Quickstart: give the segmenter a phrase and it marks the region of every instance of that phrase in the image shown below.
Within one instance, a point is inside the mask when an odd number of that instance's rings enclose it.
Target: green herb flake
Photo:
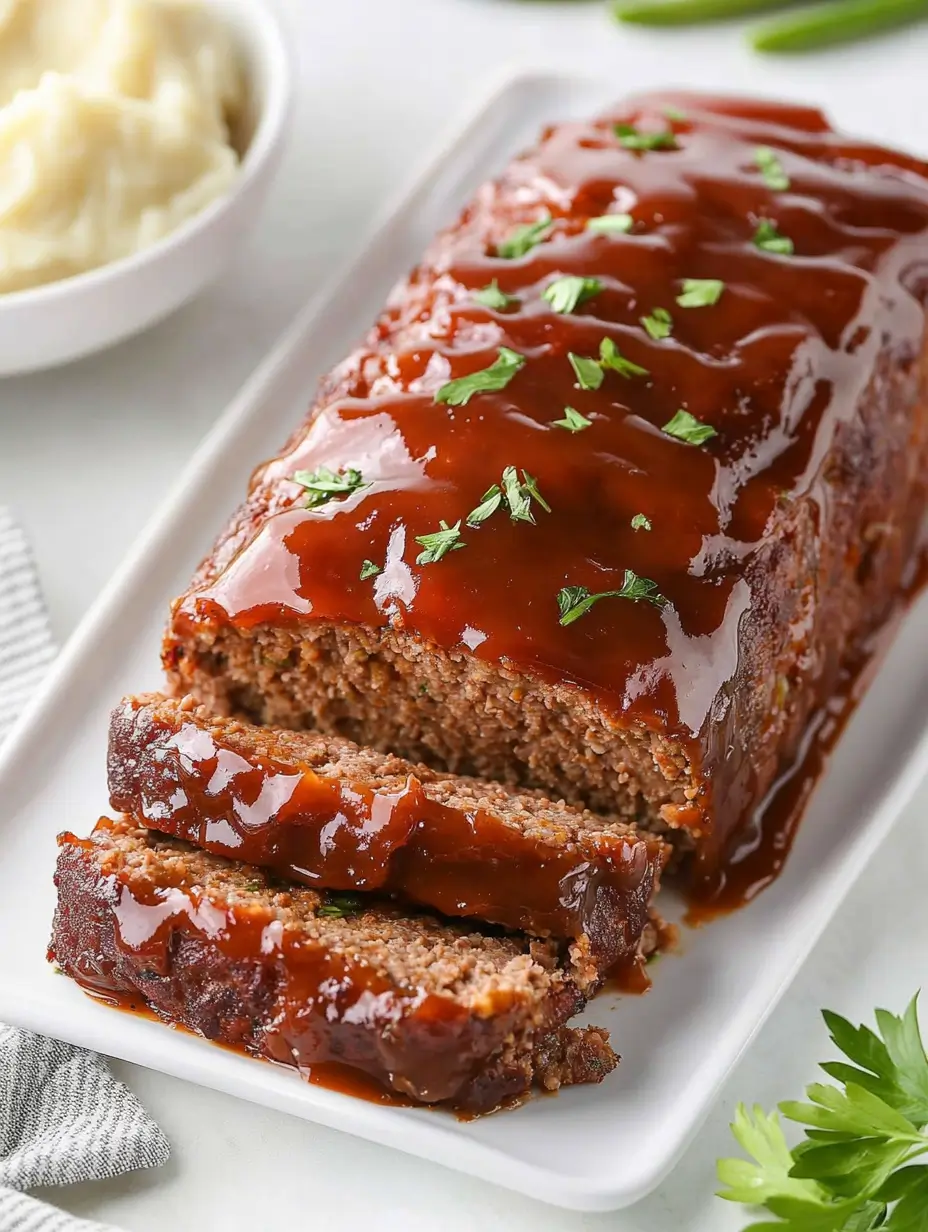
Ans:
[[[382,572],[382,568],[369,559],[365,559],[362,564],[359,577],[362,582],[380,574]]]
[[[317,915],[329,918],[345,918],[360,914],[364,908],[363,900],[359,896],[351,895],[337,895],[329,894],[325,903],[317,909]]]
[[[602,384],[604,377],[603,369],[597,360],[570,352],[567,356],[577,378],[577,387],[582,390],[598,390]]]
[[[557,426],[574,433],[584,430],[592,425],[592,420],[581,414],[574,408],[570,406],[564,406],[564,417],[558,420],[552,421],[552,426]]]
[[[665,117],[673,122],[685,122],[688,118],[685,112],[674,106],[670,105],[666,105],[663,110]]]
[[[630,361],[621,354],[613,340],[607,337],[602,340],[600,347],[600,364],[602,368],[617,372],[626,379],[630,379],[636,376],[649,376],[649,370]]]
[[[656,341],[664,340],[672,334],[673,322],[669,311],[660,307],[653,309],[650,314],[640,318],[641,323],[651,338]]]
[[[565,276],[555,279],[544,291],[542,297],[556,313],[563,314],[571,313],[579,306],[602,291],[603,285],[598,279],[575,276]]]
[[[780,233],[775,223],[768,219],[762,219],[758,224],[753,240],[754,245],[760,250],[778,255],[788,256],[794,254],[794,244],[792,239]]]
[[[643,530],[650,531],[652,527],[651,521],[642,513],[637,513],[632,517],[630,525],[634,531]]]
[[[560,617],[559,622],[563,627],[571,624],[589,611],[594,604],[605,598],[621,598],[637,601],[643,601],[660,608],[667,604],[667,600],[657,589],[656,583],[649,579],[640,577],[631,570],[625,570],[623,582],[621,589],[594,593],[582,586],[565,587],[558,593],[557,600]]]
[[[631,231],[634,224],[632,216],[627,213],[613,213],[587,219],[586,230],[604,234],[626,234]]]
[[[439,389],[435,395],[434,401],[456,407],[466,405],[472,396],[481,392],[496,392],[504,389],[527,361],[524,356],[506,347],[500,347],[498,353],[498,358],[487,368],[448,382]]]
[[[761,172],[762,176],[767,187],[774,191],[787,191],[790,187],[790,180],[774,150],[765,146],[760,146],[755,151],[754,162]]]
[[[717,279],[684,279],[682,292],[677,298],[676,302],[680,307],[693,308],[711,306],[718,303],[725,288],[724,282]]]
[[[488,519],[500,507],[503,498],[501,488],[497,485],[493,485],[484,494],[479,505],[467,516],[466,522],[468,526],[472,528],[476,527]]]
[[[614,125],[614,131],[623,147],[634,152],[639,152],[674,149],[678,147],[674,131],[668,130],[653,132],[642,132],[632,125],[619,123]]]
[[[661,430],[666,434],[688,444],[698,446],[718,435],[716,429],[710,425],[702,423],[686,410],[680,408],[669,422],[664,425]]]
[[[363,479],[361,472],[354,467],[340,468],[337,473],[324,466],[320,466],[314,471],[300,470],[294,473],[291,479],[310,493],[305,506],[311,510],[339,497],[346,497],[357,491],[369,486]]]
[[[431,533],[416,537],[415,542],[425,549],[418,555],[416,563],[423,566],[440,561],[448,552],[462,548],[467,545],[460,541],[461,531],[461,519],[450,527],[444,520],[440,520],[440,530]]]
[[[503,292],[499,287],[497,279],[493,279],[488,285],[474,292],[473,299],[483,306],[493,310],[502,311],[519,305],[518,299]]]
[[[553,221],[550,215],[545,215],[533,223],[517,226],[505,239],[496,245],[496,256],[505,259],[517,259],[524,256],[545,239],[553,226]]]

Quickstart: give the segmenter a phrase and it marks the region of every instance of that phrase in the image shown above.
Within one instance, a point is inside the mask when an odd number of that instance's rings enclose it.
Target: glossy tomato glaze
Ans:
[[[254,491],[264,491],[261,514],[231,539],[219,567],[180,603],[174,627],[327,621],[397,630],[546,680],[576,684],[619,720],[676,738],[693,759],[739,664],[740,632],[754,602],[750,565],[777,532],[777,502],[809,497],[823,507],[822,467],[886,354],[910,367],[923,347],[928,266],[928,166],[913,159],[838,136],[815,109],[667,94],[636,100],[593,122],[560,125],[487,187],[398,294],[367,344],[329,378],[309,429],[256,475]],[[498,513],[472,530],[462,522],[461,547],[434,564],[418,565],[415,538],[466,518],[509,465],[534,475],[551,513],[534,504],[535,526]],[[604,598],[572,625],[559,624],[558,591],[572,585],[598,592],[620,590],[627,570],[654,582],[666,605]],[[434,397],[445,382],[489,367],[503,345],[526,359],[502,391],[475,394],[465,406],[449,407]],[[292,475],[321,467],[359,469],[365,487],[310,511]],[[579,389],[567,353],[596,358],[605,337],[647,375],[606,372],[598,390]],[[603,289],[568,314],[557,314],[541,296],[553,279],[566,274],[597,278]],[[510,233],[515,212],[522,223],[552,215],[550,232],[523,257],[504,260],[495,248]],[[715,430],[715,437],[695,446],[661,431],[679,408]],[[725,288],[717,303],[678,307],[684,279],[721,279]],[[629,150],[614,129],[616,123],[673,135],[671,148]],[[474,292],[493,281],[518,302],[499,312],[475,303]],[[771,188],[758,160],[759,147],[772,147],[790,187]],[[760,249],[754,237],[766,222],[793,243],[790,256]],[[607,213],[630,213],[629,234],[593,232],[586,222]],[[670,311],[673,333],[655,341],[640,322],[657,307]],[[575,434],[553,425],[571,405],[592,423]],[[366,559],[382,569],[376,577],[359,580]],[[647,517],[651,530],[632,529],[636,513]]]

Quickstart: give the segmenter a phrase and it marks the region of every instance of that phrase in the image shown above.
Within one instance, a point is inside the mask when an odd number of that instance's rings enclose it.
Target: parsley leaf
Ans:
[[[512,521],[524,521],[535,525],[535,519],[530,505],[533,498],[546,512],[551,513],[551,508],[538,489],[537,480],[526,471],[522,469],[522,480],[519,479],[517,468],[509,466],[504,469],[502,476],[502,485],[503,497],[509,508]]]
[[[487,368],[456,379],[446,383],[435,394],[434,401],[452,406],[464,406],[474,394],[481,392],[496,392],[505,388],[526,362],[525,356],[505,347],[499,347],[498,358]]]
[[[517,259],[523,257],[545,238],[553,226],[553,219],[548,215],[544,215],[535,222],[518,226],[502,241],[496,245],[496,255],[501,258],[508,259]]]
[[[917,1000],[913,998],[902,1017],[876,1010],[877,1033],[867,1026],[856,1027],[836,1014],[823,1011],[833,1041],[851,1062],[825,1062],[821,1068],[840,1085],[811,1084],[806,1091],[808,1102],[782,1102],[780,1114],[807,1127],[805,1139],[790,1151],[777,1116],[755,1107],[751,1113],[739,1105],[731,1129],[736,1140],[750,1158],[723,1159],[718,1162],[721,1198],[765,1209],[782,1221],[750,1225],[776,1232],[865,1232],[882,1227],[888,1232],[917,1232],[928,1220],[928,1167],[912,1162],[928,1154],[928,1064],[917,1021]]]
[[[664,425],[661,430],[666,434],[691,445],[700,445],[718,435],[716,430],[710,425],[705,424],[699,421],[686,410],[679,409],[669,422]]]
[[[598,279],[575,276],[564,276],[553,281],[544,291],[542,297],[556,313],[563,314],[571,313],[580,305],[601,292],[604,286]]]
[[[364,908],[363,899],[359,896],[347,894],[328,894],[326,902],[317,909],[316,915],[331,918],[343,918],[360,914]]]
[[[677,107],[670,105],[666,105],[663,110],[665,117],[672,121],[680,122],[684,122],[688,119],[686,113]]]
[[[493,310],[503,311],[508,308],[518,306],[520,300],[501,291],[497,280],[493,279],[489,284],[473,293],[473,299],[482,305]]]
[[[494,485],[484,493],[479,505],[467,516],[466,522],[469,527],[474,528],[489,518],[500,506],[502,502],[502,491],[498,485]]]
[[[766,185],[773,191],[784,191],[790,189],[790,180],[774,150],[765,146],[760,146],[755,151],[754,160],[755,164],[760,170]]]
[[[603,382],[604,376],[603,370],[597,360],[570,352],[568,358],[577,378],[577,387],[583,390],[594,390],[599,389]]]
[[[631,215],[627,213],[614,213],[590,218],[586,224],[586,230],[603,233],[625,234],[632,230],[634,221]]]
[[[709,306],[716,304],[724,291],[725,285],[723,281],[715,279],[684,279],[682,293],[678,296],[676,301],[679,306],[686,308]]]
[[[602,599],[613,597],[647,602],[661,608],[667,604],[666,598],[658,592],[656,583],[649,579],[640,577],[631,570],[626,569],[621,589],[591,594],[587,587],[579,586],[564,587],[558,592],[557,600],[560,616],[559,623],[563,626],[569,625],[588,612],[593,605]]]
[[[461,519],[451,527],[443,520],[439,520],[440,530],[435,532],[416,537],[415,542],[422,546],[424,550],[417,558],[416,564],[425,565],[438,562],[450,551],[457,550],[466,546],[463,542],[459,542],[461,534]]]
[[[775,254],[788,256],[794,254],[794,244],[792,239],[780,233],[775,223],[768,219],[761,219],[758,224],[752,241],[758,249]]]
[[[639,319],[651,338],[657,341],[667,338],[672,334],[673,324],[669,311],[660,307],[652,309],[652,313]]]
[[[630,361],[621,354],[612,339],[607,337],[602,340],[600,347],[600,364],[602,368],[615,371],[627,379],[637,376],[649,376],[649,370]]]
[[[320,466],[315,471],[299,470],[293,474],[292,479],[310,493],[305,506],[310,509],[316,508],[338,497],[346,497],[357,491],[369,486],[363,479],[361,472],[354,467],[340,468],[337,473],[324,466]]]
[[[652,527],[650,520],[642,513],[637,513],[632,518],[630,524],[634,531],[643,530],[651,531]]]
[[[592,425],[592,420],[581,414],[570,406],[564,406],[564,417],[559,420],[551,421],[553,426],[558,426],[575,433],[583,430]]]
[[[367,580],[380,574],[382,571],[381,567],[376,564],[369,559],[365,559],[362,563],[359,579],[363,581]]]
[[[623,147],[629,150],[637,152],[673,149],[677,148],[676,136],[673,131],[669,130],[653,132],[642,132],[633,125],[618,123],[614,125],[615,133]]]

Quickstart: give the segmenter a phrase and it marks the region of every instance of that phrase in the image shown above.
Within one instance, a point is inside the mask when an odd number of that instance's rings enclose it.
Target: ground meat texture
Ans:
[[[394,294],[362,346],[324,380],[313,408],[280,455],[256,471],[247,497],[173,611],[163,653],[172,688],[226,714],[340,736],[453,773],[477,775],[634,820],[712,866],[798,751],[813,716],[832,699],[843,670],[894,612],[913,570],[928,483],[928,385],[924,355],[928,259],[928,166],[839,135],[812,109],[686,95],[638,98],[593,121],[557,126],[478,194]],[[769,147],[782,170],[775,187],[756,161],[758,147]],[[501,309],[475,297],[493,281],[509,299]],[[657,129],[671,136],[643,150],[628,135]],[[605,232],[597,219],[627,210],[631,223]],[[561,427],[568,405],[584,418],[580,431]],[[340,491],[319,492],[327,474],[339,476]],[[445,525],[446,549],[436,558],[434,535]],[[466,381],[496,365],[505,377]]]
[[[546,798],[541,792],[517,792],[488,781],[450,776],[340,739],[262,727],[214,715],[193,700],[149,695],[125,699],[111,719],[108,760],[111,807],[207,850],[268,868],[317,888],[387,892],[451,915],[470,916],[512,929],[581,941],[600,973],[638,954],[666,850],[662,843],[621,822]]]
[[[566,973],[556,944],[475,931],[430,917],[404,915],[388,902],[349,903],[273,879],[254,868],[197,851],[183,842],[160,838],[128,820],[102,819],[89,840],[62,834],[56,881],[59,896],[49,954],[67,974],[98,995],[138,994],[161,1016],[215,1040],[301,1068],[332,1060],[352,1066],[414,1100],[486,1113],[538,1083],[548,1090],[569,1082],[600,1081],[617,1063],[605,1032],[568,1030],[564,1025],[585,1000]]]

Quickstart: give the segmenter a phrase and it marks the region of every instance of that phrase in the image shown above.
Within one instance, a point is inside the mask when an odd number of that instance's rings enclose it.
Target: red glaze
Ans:
[[[754,604],[750,568],[770,539],[778,500],[809,497],[825,509],[822,468],[882,358],[909,368],[923,346],[928,268],[928,167],[919,161],[835,135],[816,110],[684,96],[639,99],[597,121],[559,126],[478,195],[458,228],[446,234],[359,352],[331,377],[310,429],[254,477],[273,515],[245,526],[236,556],[179,604],[174,626],[330,621],[400,630],[553,681],[576,682],[618,719],[674,737],[705,769],[707,732],[722,729],[714,712],[739,667],[741,621]],[[466,547],[421,567],[415,538],[466,517],[509,464],[534,475],[552,513],[536,508],[536,526],[512,522],[503,511],[461,536]],[[594,592],[619,589],[627,569],[656,582],[667,606],[605,598],[573,625],[560,626],[556,598],[561,587],[582,585]],[[434,394],[448,380],[489,367],[503,345],[527,360],[502,392],[478,394],[461,408],[435,403]],[[310,511],[292,474],[321,467],[358,467],[368,487]],[[567,352],[594,357],[604,337],[649,374],[628,379],[609,370],[597,391],[578,390]],[[553,278],[565,274],[597,277],[605,288],[568,315],[557,315],[541,297]],[[500,259],[493,248],[512,228],[515,201],[523,223],[552,213],[551,235],[521,259]],[[615,121],[676,133],[675,149],[625,150],[612,129]],[[695,447],[660,430],[681,406],[718,435]],[[710,307],[678,308],[683,279],[723,279],[722,299]],[[791,257],[760,251],[752,240],[760,220],[770,220],[796,247]],[[791,183],[786,191],[769,188],[755,160],[759,146],[773,147]],[[635,222],[631,234],[593,234],[585,221],[608,212],[630,212]],[[494,280],[519,306],[499,313],[476,304],[472,292]],[[655,342],[639,322],[657,306],[673,315],[673,336]],[[569,404],[593,422],[574,435],[552,425]],[[723,735],[707,758],[717,766],[733,752]],[[738,787],[737,816],[757,803],[752,789]],[[365,559],[384,567],[378,577],[358,580]],[[638,512],[650,519],[651,531],[634,531],[629,523]],[[667,120],[670,102],[688,118]]]

